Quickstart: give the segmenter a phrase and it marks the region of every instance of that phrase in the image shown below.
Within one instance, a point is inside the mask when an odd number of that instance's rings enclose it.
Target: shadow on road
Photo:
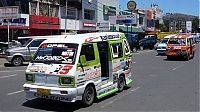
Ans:
[[[81,108],[83,108],[83,105],[82,107],[80,100],[79,102],[71,103],[62,102],[58,101],[43,99],[42,99],[39,98],[35,99],[27,101],[21,105],[23,106],[36,109],[48,111],[52,111],[67,112],[72,112]]]
[[[166,58],[162,60],[166,61],[186,61],[184,58],[176,57],[168,59]]]
[[[18,67],[16,66],[15,66],[9,63],[4,63],[4,67]],[[28,64],[22,64],[24,65],[20,65],[23,66],[28,66]]]
[[[36,109],[48,111],[52,111],[65,112],[72,112],[78,110],[82,108],[86,108],[83,106],[82,105],[81,101],[77,101],[73,103],[62,102],[58,101],[45,99],[38,98],[36,99],[30,100],[23,103],[22,106]],[[119,94],[120,93],[116,93],[109,95],[98,100],[97,98],[94,103],[99,103],[105,100],[113,97]],[[127,87],[123,90],[126,91],[130,88],[132,87]]]

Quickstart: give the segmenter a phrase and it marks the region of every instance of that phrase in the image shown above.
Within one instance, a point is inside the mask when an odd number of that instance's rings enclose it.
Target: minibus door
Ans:
[[[110,58],[109,49],[109,45],[107,41],[102,41],[104,42],[99,42],[97,43],[99,54],[100,61],[101,65],[101,77],[102,81],[109,80],[109,75],[111,71],[110,70],[110,69],[112,65],[108,63],[111,63],[109,62]]]

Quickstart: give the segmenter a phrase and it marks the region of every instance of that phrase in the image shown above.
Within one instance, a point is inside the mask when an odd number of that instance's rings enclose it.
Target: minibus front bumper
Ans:
[[[78,89],[76,88],[67,88],[51,87],[41,86],[29,84],[24,84],[23,86],[24,88],[25,93],[26,91],[26,98],[27,100],[31,100],[37,98],[41,98],[54,100],[58,100],[64,102],[74,102],[78,100],[82,100],[81,94],[79,97],[78,94]]]

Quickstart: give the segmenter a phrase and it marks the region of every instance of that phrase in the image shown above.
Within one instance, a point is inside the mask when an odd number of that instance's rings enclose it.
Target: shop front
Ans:
[[[28,35],[29,23],[29,15],[27,14],[21,14],[20,13],[19,18],[13,19],[8,19],[10,20],[4,19],[3,18],[0,22],[0,42],[7,42],[8,40],[8,24],[9,22],[10,38],[10,42],[11,40],[15,40],[18,38],[16,37],[22,36],[26,36]]]

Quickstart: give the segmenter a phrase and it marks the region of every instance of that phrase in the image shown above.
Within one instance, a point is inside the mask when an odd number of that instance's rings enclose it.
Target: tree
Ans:
[[[192,32],[198,32],[199,28],[199,19],[198,18],[194,18],[192,21]]]
[[[160,24],[160,28],[161,32],[168,32],[168,29],[166,25],[164,24]]]

